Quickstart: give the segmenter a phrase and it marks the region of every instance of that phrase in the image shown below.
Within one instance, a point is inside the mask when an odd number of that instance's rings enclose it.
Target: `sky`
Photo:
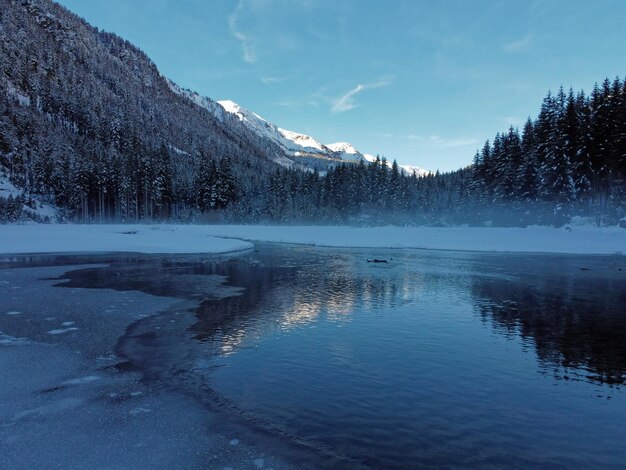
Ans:
[[[470,164],[477,149],[497,132],[522,125],[528,116],[535,117],[548,90],[558,90],[559,86],[590,92],[595,82],[626,75],[626,0],[538,0],[532,1],[440,0],[63,0],[59,2],[100,29],[118,34],[146,52],[163,74],[180,85],[216,100],[230,99],[281,127],[310,135],[323,143],[350,142],[363,153],[379,154],[391,160],[432,170],[450,171]]]

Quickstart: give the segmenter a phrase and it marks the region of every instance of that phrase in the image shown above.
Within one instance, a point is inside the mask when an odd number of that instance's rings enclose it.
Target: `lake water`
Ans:
[[[348,250],[260,244],[257,250],[237,257],[90,257],[81,260],[105,264],[75,268],[63,275],[57,289],[95,288],[128,291],[181,299],[183,303],[133,322],[116,344],[116,353],[131,371],[140,371],[143,381],[186,394],[219,415],[223,423],[249,429],[258,446],[268,445],[294,467],[321,468],[512,467],[618,467],[626,465],[626,261],[623,256],[576,256],[458,253],[399,250]],[[15,259],[23,265],[77,263],[77,257]],[[387,263],[370,263],[373,258],[386,259]]]

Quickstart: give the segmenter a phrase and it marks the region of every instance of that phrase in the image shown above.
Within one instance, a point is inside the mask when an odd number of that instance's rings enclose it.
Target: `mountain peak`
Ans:
[[[217,102],[223,107],[228,110],[238,110],[242,107],[239,104],[231,100],[218,100]]]
[[[328,144],[327,147],[336,152],[340,152],[350,154],[360,154],[360,152],[351,144],[347,142],[336,142],[338,143]]]
[[[325,170],[330,166],[340,163],[360,161],[373,162],[376,158],[369,154],[363,154],[349,142],[338,142],[326,145],[308,135],[279,127],[255,113],[228,99],[215,102],[208,99],[203,99],[196,94],[179,88],[171,82],[170,86],[179,94],[186,94],[192,101],[208,110],[221,121],[225,119],[225,114],[233,116],[246,128],[261,138],[269,140],[283,149],[284,155],[277,157],[275,161],[285,167],[307,167],[311,169]],[[430,173],[422,168],[401,165],[402,169],[411,174],[414,170],[419,175],[424,175]]]

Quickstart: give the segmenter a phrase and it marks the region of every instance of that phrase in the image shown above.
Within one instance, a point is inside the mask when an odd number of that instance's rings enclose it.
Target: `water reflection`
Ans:
[[[626,377],[626,284],[619,268],[615,269],[608,258],[605,263],[594,259],[596,275],[587,274],[592,271],[589,267],[580,273],[580,260],[577,264],[565,263],[563,269],[567,275],[553,271],[540,276],[524,276],[517,282],[473,282],[471,292],[476,309],[484,320],[492,325],[499,334],[519,336],[532,344],[542,369],[558,378],[569,380],[589,380],[613,385],[624,384]]]
[[[231,354],[237,347],[262,335],[313,324],[321,319],[348,323],[356,311],[376,310],[388,314],[398,306],[420,305],[420,299],[436,297],[442,303],[469,303],[485,323],[490,324],[497,334],[513,338],[519,336],[535,350],[541,369],[559,378],[589,380],[616,385],[626,381],[626,316],[622,307],[626,304],[626,264],[623,257],[579,257],[494,255],[395,253],[397,259],[386,265],[372,265],[365,262],[370,253],[350,250],[285,249],[267,247],[252,257],[220,258],[117,256],[80,256],[83,262],[108,262],[109,266],[79,270],[64,274],[61,286],[109,288],[122,291],[137,290],[156,295],[180,297],[198,302],[197,321],[191,328],[197,340],[212,343],[216,354]],[[76,263],[77,257],[68,256],[4,259],[5,264],[39,265]]]
[[[421,295],[419,283],[422,276],[418,273],[409,273],[367,264],[366,255],[355,255],[350,252],[337,253],[330,250],[317,250],[300,249],[291,251],[287,257],[284,251],[273,251],[257,256],[254,264],[240,259],[228,274],[229,284],[245,287],[243,295],[218,301],[209,298],[198,307],[198,321],[192,328],[198,340],[210,344],[211,350],[218,354],[228,354],[262,336],[314,324],[322,318],[337,323],[349,322],[356,309],[391,309],[396,305],[410,302]]]
[[[596,259],[583,261],[566,257],[549,259],[550,266],[546,269],[546,259],[525,260],[520,257],[469,256],[459,261],[453,256],[434,262],[427,253],[397,258],[395,266],[371,267],[363,262],[365,256],[351,254],[305,253],[300,257],[305,266],[284,266],[266,259],[253,265],[239,261],[227,272],[221,271],[235,285],[245,287],[244,295],[217,302],[207,299],[198,310],[198,322],[193,328],[198,340],[222,342],[218,349],[223,353],[232,352],[250,336],[251,340],[278,330],[284,331],[314,323],[321,318],[336,322],[348,322],[356,310],[377,310],[389,314],[397,306],[419,304],[420,298],[435,293],[448,302],[470,303],[484,321],[492,325],[496,333],[509,337],[519,336],[534,348],[542,370],[552,372],[557,378],[590,380],[610,384],[623,384],[626,379],[626,317],[621,306],[626,305],[626,281],[622,271],[611,269],[613,261]],[[578,272],[580,263],[595,265],[598,275],[592,277]]]
[[[208,399],[216,407],[269,431],[309,444],[324,453],[349,457],[353,462],[376,468],[410,468],[422,465],[504,465],[515,454],[521,467],[577,463],[602,464],[596,454],[602,451],[612,463],[626,457],[626,452],[615,451],[614,441],[625,438],[620,415],[626,409],[620,393],[626,372],[626,269],[622,258],[435,253],[412,251],[373,253],[369,251],[292,248],[260,245],[258,252],[235,258],[159,257],[94,257],[84,262],[108,262],[108,266],[75,270],[63,276],[59,286],[139,290],[147,293],[186,299],[185,306],[136,322],[120,340],[117,350],[150,379]],[[596,392],[608,384],[615,397],[610,408],[597,405]],[[374,266],[366,259],[386,256],[391,262]]]
[[[588,388],[580,399],[575,388],[555,392],[536,371],[548,372],[560,380],[576,378],[584,384],[609,384],[617,388],[624,378],[624,298],[626,279],[606,258],[456,254],[394,253],[393,263],[377,267],[366,262],[371,253],[336,250],[301,251],[280,270],[284,253],[276,252],[266,258],[260,255],[256,275],[241,297],[203,303],[193,329],[211,354],[215,368],[206,380],[231,405],[301,439],[319,442],[321,447],[355,459],[368,468],[411,468],[422,465],[505,465],[514,454],[520,466],[538,466],[555,464],[544,456],[570,448],[570,462],[598,463],[595,453],[612,451],[624,433],[618,430],[621,401],[610,418],[604,409],[588,401],[599,392]],[[568,413],[572,408],[588,428],[575,430]],[[528,362],[522,347],[538,358]],[[623,452],[612,452],[612,459],[626,458]],[[568,427],[567,436],[558,430]]]

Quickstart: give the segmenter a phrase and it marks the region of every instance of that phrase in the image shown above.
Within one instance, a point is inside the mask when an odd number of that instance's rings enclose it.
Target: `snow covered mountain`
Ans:
[[[352,144],[343,142],[333,144],[329,144],[326,146],[334,152],[340,154],[343,161],[358,161],[362,159],[370,163],[376,161],[376,156],[369,154],[361,154]],[[400,170],[409,176],[415,172],[417,176],[425,176],[431,173],[431,172],[416,166],[408,165],[399,165]],[[387,161],[387,164],[390,168],[393,162]]]
[[[374,156],[367,154],[363,154],[356,149],[354,147],[352,144],[345,142],[337,142],[339,143],[328,144],[326,147],[336,154],[339,155],[342,160],[349,161],[359,161],[361,160],[370,161],[370,162],[375,160]]]
[[[418,176],[426,176],[432,173],[431,171],[423,169],[423,168],[415,166],[409,165],[399,165],[400,169],[406,174],[411,175],[414,173]]]
[[[324,170],[339,163],[348,162],[352,163],[361,161],[372,162],[377,158],[370,154],[362,153],[351,144],[346,142],[340,142],[329,144],[323,144],[311,136],[279,127],[253,112],[242,107],[232,100],[215,101],[179,87],[174,83],[168,80],[171,89],[176,93],[184,96],[197,105],[208,110],[219,120],[233,128],[233,120],[258,137],[274,144],[282,150],[283,154],[276,157],[275,161],[285,167],[291,168]],[[406,165],[399,166],[406,173],[411,174],[415,171],[418,176],[423,176],[429,174],[427,170],[417,167]]]
[[[343,162],[357,162],[361,161],[372,162],[377,158],[370,154],[362,153],[351,144],[346,142],[340,142],[329,144],[323,144],[311,136],[281,128],[263,118],[257,114],[246,109],[231,100],[225,100],[216,102],[227,112],[236,117],[244,125],[258,135],[274,142],[284,150],[286,156],[298,163],[319,168],[315,163],[323,162],[331,165]],[[407,165],[399,165],[404,172],[410,174],[414,172],[419,176],[427,176],[430,172],[419,167]],[[213,108],[212,112],[219,117],[220,112]]]
[[[356,158],[344,159],[342,154],[321,143],[314,138],[310,136],[278,127],[255,113],[244,108],[230,100],[225,100],[216,102],[227,112],[234,116],[245,126],[259,136],[275,143],[283,150],[286,156],[296,161],[300,160],[306,161],[307,158],[316,158],[324,160],[330,160],[334,162],[345,161],[358,161],[359,154],[351,155]]]

